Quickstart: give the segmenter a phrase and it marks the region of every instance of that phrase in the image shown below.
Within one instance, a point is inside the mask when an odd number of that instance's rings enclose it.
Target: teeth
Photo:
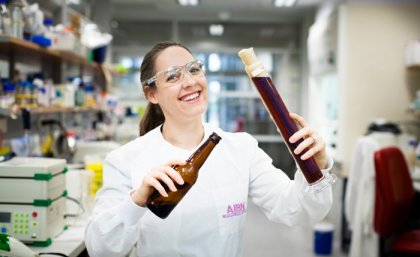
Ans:
[[[184,101],[189,101],[194,99],[198,97],[199,95],[198,91],[197,93],[192,94],[185,97],[180,100]]]

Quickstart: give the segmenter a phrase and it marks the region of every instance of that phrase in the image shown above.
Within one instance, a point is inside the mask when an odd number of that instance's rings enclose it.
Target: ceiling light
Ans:
[[[80,4],[80,0],[67,0],[66,3],[69,4],[79,5]]]
[[[132,68],[134,64],[133,59],[129,57],[122,57],[120,61],[120,65],[125,68],[128,69]]]
[[[210,91],[213,93],[217,93],[216,94],[220,92],[221,86],[220,82],[218,81],[211,81],[209,84]]]
[[[211,24],[209,27],[209,32],[211,36],[222,36],[224,32],[224,28],[223,25],[219,24]]]
[[[290,7],[295,5],[296,4],[296,0],[286,0],[285,5],[286,7]]]
[[[285,0],[274,0],[273,5],[276,7],[280,7],[284,6]]]
[[[214,72],[216,72],[220,70],[221,66],[221,61],[219,55],[215,53],[213,53],[209,55],[209,71]]]
[[[197,6],[199,4],[199,0],[177,0],[177,3],[182,6]]]
[[[295,5],[296,4],[296,0],[274,0],[273,5],[276,7],[290,7]]]

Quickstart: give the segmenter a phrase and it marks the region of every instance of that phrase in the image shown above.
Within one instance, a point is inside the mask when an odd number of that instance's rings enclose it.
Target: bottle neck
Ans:
[[[259,77],[268,77],[270,76],[268,72],[265,69],[262,63],[258,61],[256,62],[255,62],[246,66],[245,69],[247,73],[250,78]]]
[[[187,162],[189,162],[193,165],[196,170],[199,170],[206,160],[218,142],[219,142],[220,138],[217,134],[213,133],[188,159]]]

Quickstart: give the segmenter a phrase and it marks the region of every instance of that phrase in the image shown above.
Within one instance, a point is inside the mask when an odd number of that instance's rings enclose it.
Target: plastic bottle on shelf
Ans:
[[[5,35],[10,36],[11,34],[11,21],[8,9],[7,8],[7,0],[0,0],[0,35]]]
[[[46,95],[48,99],[47,104],[46,106],[48,107],[52,105],[54,101],[55,97],[55,89],[53,83],[51,79],[46,79],[44,83],[44,87],[46,92]]]
[[[63,106],[66,107],[74,107],[75,105],[75,94],[76,90],[75,86],[71,83],[66,83],[66,84],[64,87],[63,102]]]
[[[9,4],[11,16],[11,30],[12,36],[16,37],[17,38],[23,39],[23,33],[24,23],[23,12],[22,7],[23,9],[24,3],[20,0],[12,0]]]
[[[2,79],[3,94],[2,97],[1,104],[0,108],[8,108],[12,106],[15,102],[15,85],[10,82],[10,80],[6,79]]]
[[[46,88],[43,81],[40,79],[36,78],[35,80],[34,78],[33,84],[37,86],[37,95],[36,97],[38,105],[45,107],[49,106],[49,96]]]
[[[38,104],[43,107],[48,107],[49,105],[49,100],[46,89],[45,87],[42,87],[38,89]]]
[[[85,87],[84,98],[84,106],[87,107],[95,107],[96,103],[94,95],[94,86],[92,85],[88,85]]]
[[[7,102],[7,107],[9,108],[15,104],[15,100],[16,88],[14,84],[10,83],[9,83],[5,91]]]
[[[46,31],[44,34],[44,36],[51,40],[51,46],[49,46],[54,48],[57,44],[57,34],[54,28],[54,23],[53,19],[49,18],[45,18],[43,22],[45,27],[46,27]]]
[[[63,106],[64,90],[64,85],[60,84],[56,84],[54,87],[54,97],[52,99],[51,105],[58,107],[62,107]]]
[[[85,98],[84,87],[85,87],[83,82],[81,82],[77,87],[75,94],[75,102],[76,106],[84,106],[85,101],[84,96]]]

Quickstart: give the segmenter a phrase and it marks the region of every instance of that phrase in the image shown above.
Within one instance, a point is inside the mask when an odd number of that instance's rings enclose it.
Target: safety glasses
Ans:
[[[158,87],[163,87],[163,88],[175,86],[180,84],[185,79],[185,75],[188,74],[193,78],[196,79],[203,77],[205,73],[204,68],[203,62],[200,60],[196,60],[191,62],[190,62],[183,66],[175,66],[171,67],[166,70],[158,72],[152,77],[142,82],[142,86],[151,86],[155,84]]]

